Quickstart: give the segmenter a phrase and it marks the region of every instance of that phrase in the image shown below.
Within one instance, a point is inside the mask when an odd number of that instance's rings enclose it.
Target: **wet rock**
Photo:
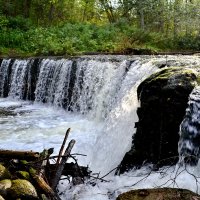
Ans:
[[[4,196],[4,198],[7,194],[7,192],[8,188],[10,188],[12,184],[10,179],[3,179],[5,180],[1,180],[0,183],[0,195]]]
[[[16,173],[17,177],[21,179],[30,180],[30,176],[29,172],[25,171],[17,171]]]
[[[38,199],[36,189],[34,187],[29,181],[21,179],[17,179],[12,181],[12,185],[10,189],[8,190],[8,194],[10,199],[18,199],[16,198],[25,199]]]
[[[17,114],[12,111],[0,108],[0,117],[3,116],[14,116]]]
[[[0,200],[5,200],[1,195],[0,196]]]
[[[163,188],[159,189],[147,189],[133,190],[122,194],[118,196],[117,200],[200,200],[200,196],[195,193],[188,190],[183,189],[167,188]]]
[[[178,154],[179,127],[184,117],[189,95],[197,83],[199,79],[196,72],[191,69],[176,67],[170,67],[161,71],[152,75],[141,83],[138,88],[138,97],[141,103],[141,107],[136,110],[140,121],[135,124],[137,131],[133,138],[133,144],[131,149],[125,156],[121,164],[120,169],[121,173],[135,166],[141,166],[144,162],[157,164],[159,162],[160,166],[173,163],[170,162],[176,162]],[[172,157],[176,159],[166,159]]]
[[[9,179],[11,177],[10,173],[4,166],[0,164],[0,180],[7,179]]]

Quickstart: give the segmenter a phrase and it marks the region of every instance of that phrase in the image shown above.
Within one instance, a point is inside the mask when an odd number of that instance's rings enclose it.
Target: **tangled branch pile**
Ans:
[[[72,180],[73,184],[77,184],[84,183],[84,178],[89,176],[90,172],[87,167],[79,166],[75,158],[70,154],[73,147],[75,143],[75,140],[71,140],[68,145],[66,149],[65,148],[66,141],[70,131],[69,128],[66,133],[65,137],[58,156],[51,156],[53,153],[53,147],[40,153],[36,152],[28,151],[20,151],[0,150],[0,199],[17,199],[26,200],[30,199],[45,200],[59,200],[60,198],[57,193],[56,188],[62,175],[67,177]],[[75,162],[69,163],[66,162],[69,158],[73,158]],[[57,161],[54,164],[52,161],[53,159]]]

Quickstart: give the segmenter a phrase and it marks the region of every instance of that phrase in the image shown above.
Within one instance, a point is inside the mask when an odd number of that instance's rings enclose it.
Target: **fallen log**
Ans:
[[[30,169],[29,171],[31,175],[36,182],[38,187],[48,196],[49,196],[51,200],[60,200],[59,196],[55,193],[53,189],[49,186],[41,175],[38,175],[37,171],[35,169],[31,168]]]
[[[0,150],[0,158],[8,159],[12,158],[13,159],[17,159],[24,160],[24,159],[28,161],[33,160],[35,160],[39,158],[40,156],[41,155],[37,152],[29,151],[21,151],[5,150]]]

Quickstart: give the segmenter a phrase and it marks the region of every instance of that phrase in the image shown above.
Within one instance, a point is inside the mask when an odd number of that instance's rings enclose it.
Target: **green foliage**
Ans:
[[[21,16],[17,16],[15,17],[9,17],[8,19],[7,28],[16,29],[18,29],[22,31],[26,31],[30,29],[33,26],[30,20],[25,18]]]
[[[0,30],[8,26],[9,21],[4,15],[0,15]]]
[[[200,36],[197,36],[188,35],[184,36],[176,38],[176,42],[177,46],[178,49],[189,50],[198,50],[196,51],[200,50]]]
[[[30,26],[29,30],[24,22],[24,26],[14,26],[14,24],[21,24],[21,19],[19,18],[10,27],[10,21],[2,20],[0,32],[0,51],[2,54],[21,55],[62,55],[69,54],[71,55],[79,53],[92,52],[127,52],[127,49],[146,49],[151,51],[145,51],[147,52],[163,50],[162,51],[173,49],[178,50],[188,50],[192,49],[196,50],[200,49],[200,41],[198,37],[190,36],[183,36],[175,39],[172,37],[168,38],[159,33],[144,31],[132,25],[127,25],[126,23],[106,25],[99,26],[94,24],[84,23],[68,23],[57,26],[43,27],[36,27]]]
[[[61,55],[88,52],[117,52],[121,53],[126,52],[131,49],[143,49],[160,51],[181,50],[200,50],[199,25],[200,15],[198,15],[200,6],[200,0],[190,1],[184,1],[176,0],[172,1],[164,0],[133,0],[97,0],[29,0],[7,1],[0,0],[0,54],[17,55],[25,54],[38,55]]]

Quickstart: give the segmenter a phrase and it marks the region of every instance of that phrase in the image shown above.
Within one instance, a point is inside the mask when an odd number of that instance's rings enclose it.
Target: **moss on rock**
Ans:
[[[12,184],[10,179],[3,179],[5,180],[1,180],[0,183],[0,195],[4,196],[4,198],[7,194],[7,192],[8,188],[10,188]]]
[[[200,200],[200,196],[195,193],[188,190],[183,189],[167,188],[162,188],[160,189],[147,189],[133,190],[122,194],[116,199],[119,200],[195,200]]]
[[[1,195],[0,196],[0,200],[5,200]]]
[[[21,179],[17,179],[12,181],[12,185],[11,187],[8,191],[9,196],[12,200],[12,198],[15,199],[19,198],[24,199],[38,199],[36,189],[34,187],[29,181]]]
[[[25,171],[17,171],[16,173],[17,177],[21,179],[30,180],[30,176],[29,172]]]
[[[11,177],[10,173],[4,166],[0,164],[0,180],[7,179],[9,179]]]

